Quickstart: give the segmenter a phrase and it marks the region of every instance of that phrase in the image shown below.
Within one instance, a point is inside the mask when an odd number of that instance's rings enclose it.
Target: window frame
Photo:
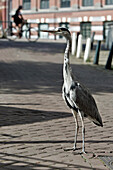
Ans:
[[[109,21],[104,21],[103,24],[103,38],[105,41],[108,35],[109,27],[109,24],[110,26],[113,22],[113,20]]]
[[[90,7],[94,6],[94,0],[88,0],[91,4],[87,5],[88,4],[87,0],[83,0],[82,1],[82,6],[85,7]]]
[[[49,5],[50,5],[50,3],[49,0],[40,0],[40,9],[49,9]],[[44,6],[45,2],[46,2],[46,5]],[[45,1],[45,2],[42,1]],[[47,1],[47,2],[46,2]],[[44,4],[43,4],[44,3]]]
[[[86,39],[90,37],[91,36],[91,26],[92,26],[91,22],[81,22],[80,25],[80,32],[82,35],[84,40],[85,39]],[[90,29],[87,30],[88,25],[89,23],[89,27]],[[86,24],[87,24],[87,25],[86,26]],[[83,27],[84,27],[84,28],[83,29]]]
[[[31,8],[31,0],[23,0],[23,10],[30,10]],[[30,2],[25,2],[28,1]],[[26,6],[26,4],[27,4],[27,5]]]
[[[47,39],[49,38],[49,33],[46,32],[44,33],[41,30],[44,30],[41,27],[44,26],[44,25],[47,26],[48,28],[45,28],[48,29],[49,28],[49,24],[48,23],[39,23],[39,25],[38,24],[39,36],[41,39],[44,39],[47,38]],[[45,35],[44,35],[45,34]]]
[[[60,8],[70,8],[71,5],[71,1],[69,0],[60,0]],[[63,3],[63,1],[64,1],[64,2]],[[69,5],[68,6],[68,4],[69,4]]]
[[[105,5],[113,5],[113,4],[113,0],[106,0],[105,3]],[[112,2],[108,2],[111,1],[112,1]]]

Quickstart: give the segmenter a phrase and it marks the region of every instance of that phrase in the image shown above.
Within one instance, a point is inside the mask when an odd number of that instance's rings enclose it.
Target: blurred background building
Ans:
[[[6,26],[5,21],[11,21],[11,17],[15,12],[19,5],[23,5],[23,14],[24,18],[29,20],[29,22],[36,24],[40,32],[40,29],[51,29],[55,27],[61,26],[69,28],[71,32],[82,33],[84,39],[91,36],[92,33],[95,32],[94,40],[104,40],[106,37],[108,33],[109,24],[112,24],[113,20],[113,0],[0,0],[0,18],[4,23],[4,27]],[[53,36],[46,33],[41,33],[40,34],[40,38],[48,38],[53,38]]]

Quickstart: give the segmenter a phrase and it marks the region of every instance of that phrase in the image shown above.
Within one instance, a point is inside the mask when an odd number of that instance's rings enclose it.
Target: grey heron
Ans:
[[[95,101],[88,89],[78,82],[79,81],[75,79],[72,73],[72,70],[70,66],[69,55],[71,50],[71,46],[72,42],[71,35],[70,31],[67,28],[59,27],[53,30],[43,30],[43,32],[47,32],[61,35],[65,37],[67,41],[67,45],[65,51],[64,56],[63,73],[63,77],[64,81],[62,90],[63,98],[68,107],[70,108],[74,117],[76,126],[75,130],[75,134],[74,145],[73,150],[76,150],[77,137],[79,129],[78,119],[78,115],[79,115],[81,120],[82,126],[82,153],[85,153],[85,134],[84,117],[85,117],[89,118],[93,123],[99,126],[103,126],[102,120],[100,115]]]

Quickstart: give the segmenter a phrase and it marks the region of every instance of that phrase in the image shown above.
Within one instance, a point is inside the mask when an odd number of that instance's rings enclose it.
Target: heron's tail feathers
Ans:
[[[102,120],[100,115],[99,114],[97,118],[93,120],[94,121],[92,122],[98,126],[104,127],[103,126]]]
[[[96,115],[94,116],[96,117],[92,117],[88,116],[88,117],[95,125],[103,127],[102,119],[98,111]]]
[[[102,123],[96,122],[93,121],[93,123],[97,125],[98,126],[99,126],[103,127],[103,123],[101,122]]]

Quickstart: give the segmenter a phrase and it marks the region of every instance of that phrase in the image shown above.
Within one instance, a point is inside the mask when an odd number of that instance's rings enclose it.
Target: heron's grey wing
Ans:
[[[100,114],[99,114],[97,106],[95,101],[93,97],[90,93],[89,90],[84,87],[80,85],[76,86],[75,90],[75,94],[76,96],[74,97],[74,101],[80,110],[84,112],[84,114],[90,118],[94,123],[100,126],[102,126],[102,120]]]

